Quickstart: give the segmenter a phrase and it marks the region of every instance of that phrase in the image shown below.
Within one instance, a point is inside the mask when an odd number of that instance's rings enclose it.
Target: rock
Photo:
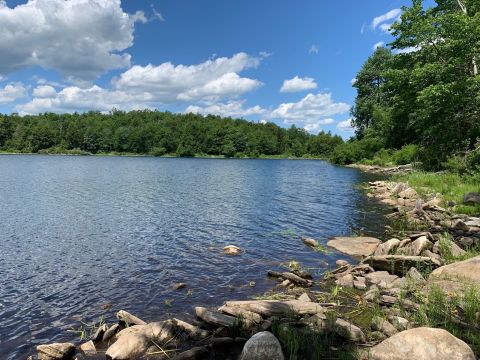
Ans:
[[[353,282],[354,289],[355,288],[360,290],[364,290],[367,288],[366,281],[365,277],[356,277]]]
[[[323,333],[327,330],[328,330],[328,323],[325,315],[323,314],[315,314],[303,321],[303,325],[304,324],[310,327],[310,329],[311,329],[316,332]]]
[[[407,278],[415,284],[421,285],[425,284],[426,281],[422,274],[414,267],[412,267],[408,272],[406,275]]]
[[[310,297],[307,293],[304,293],[299,297],[298,298],[299,301],[310,302],[312,301]]]
[[[464,231],[468,232],[469,230],[469,226],[467,226],[461,219],[457,219],[455,220],[454,220],[451,226],[452,229],[457,230]]]
[[[336,237],[328,241],[327,245],[341,252],[351,256],[358,257],[364,257],[373,254],[381,242],[380,240],[375,238],[369,237]]]
[[[81,352],[83,352],[84,355],[89,356],[96,355],[97,353],[96,348],[92,340],[82,344],[79,348]]]
[[[127,326],[136,325],[144,325],[147,323],[146,322],[131,314],[126,311],[122,310],[118,311],[120,312],[117,312],[116,316],[120,322],[126,324]]]
[[[311,314],[324,313],[325,309],[317,303],[311,302],[307,302],[296,300],[289,300],[285,301],[277,300],[248,300],[246,301],[227,301],[224,306],[234,307],[238,307],[261,315],[265,317],[295,313],[300,315]]]
[[[108,328],[107,330],[104,334],[102,340],[103,342],[107,342],[115,335],[119,328],[120,327],[119,324],[115,324]]]
[[[169,288],[174,291],[182,289],[186,287],[188,285],[185,283],[175,283]]]
[[[271,333],[267,331],[263,331],[265,332],[260,332],[251,337],[245,344],[241,355],[240,360],[284,360],[284,356],[279,342],[275,336]]]
[[[229,315],[237,317],[237,318],[241,318],[244,323],[248,327],[252,326],[256,324],[260,324],[263,320],[263,319],[259,314],[243,309],[239,307],[233,307],[223,306],[218,309],[218,310]]]
[[[398,195],[399,198],[408,199],[416,199],[418,195],[416,191],[412,188],[408,188],[400,192]]]
[[[400,182],[396,184],[392,190],[392,194],[395,195],[397,195],[402,192],[408,189],[409,187],[409,185],[405,183]]]
[[[410,325],[409,321],[406,319],[402,317],[398,316],[392,316],[390,319],[393,326],[399,331],[403,331],[408,329]]]
[[[388,336],[392,336],[396,334],[398,332],[396,328],[390,323],[385,319],[382,318],[378,316],[374,316],[372,319],[372,329],[375,330],[380,331],[387,335]]]
[[[395,253],[395,252],[398,247],[400,243],[400,240],[394,238],[380,244],[377,248],[374,253],[375,256],[380,255],[387,255]]]
[[[195,307],[195,312],[196,316],[207,323],[212,324],[216,326],[231,327],[237,323],[237,319],[235,317],[226,315],[216,312],[208,310],[203,307]]]
[[[352,274],[348,274],[336,280],[335,283],[340,286],[346,287],[353,288],[354,284],[354,279]]]
[[[447,280],[454,281],[457,283],[462,283],[466,285],[471,285],[480,286],[480,255],[466,260],[454,263],[440,267],[432,272],[429,277],[429,282],[436,279],[439,280]]]
[[[387,285],[387,288],[391,289],[392,288],[399,288],[401,289],[405,287],[407,282],[406,278],[402,277],[395,280],[391,283]]]
[[[387,255],[385,256],[371,256],[363,260],[363,263],[367,264],[371,266],[377,270],[384,270],[394,274],[401,275],[403,276],[411,267],[415,267],[419,265],[427,267],[436,268],[442,264],[437,260],[432,258],[420,256]]]
[[[206,358],[209,354],[209,353],[208,349],[204,346],[199,346],[180,353],[173,357],[173,360],[198,360]]]
[[[465,249],[469,249],[469,248],[473,247],[476,242],[473,237],[463,237],[458,241],[461,246]]]
[[[124,329],[117,334],[117,341],[107,349],[106,356],[113,360],[126,360],[141,357],[148,349],[152,341],[160,345],[167,340],[171,339],[174,335],[174,327],[172,321],[163,321],[165,322],[160,322],[143,325],[135,325]]]
[[[303,242],[303,243],[311,247],[315,248],[319,246],[319,244],[315,239],[307,237],[303,237],[301,238]]]
[[[233,245],[227,245],[229,246],[225,246],[223,249],[224,254],[231,255],[237,255],[241,254],[242,250],[238,247]]]
[[[387,271],[378,271],[364,275],[368,285],[372,285],[373,284],[377,285],[381,283],[382,281],[386,284],[385,285],[384,287],[398,279],[398,276],[389,274]]]
[[[108,328],[107,324],[102,324],[102,325],[98,327],[94,334],[94,335],[91,336],[90,340],[94,341],[92,342],[97,342],[101,340],[102,339],[104,334],[108,329]]]
[[[400,254],[412,256],[417,256],[421,255],[424,251],[429,250],[431,250],[433,247],[432,241],[431,243],[426,236],[421,236],[408,245],[402,248],[397,251],[397,254]]]
[[[176,327],[182,330],[188,334],[189,336],[195,340],[200,340],[206,338],[210,336],[210,332],[193,325],[181,320],[175,318],[172,320]]]
[[[480,228],[480,218],[470,218],[464,223],[468,226],[471,227],[475,227]]]
[[[335,262],[338,268],[339,267],[345,266],[349,265],[349,262],[345,260],[336,260],[336,262]]]
[[[468,345],[445,330],[441,329],[425,328],[416,328],[401,332],[385,340],[371,349],[369,353],[368,359],[375,360],[433,360],[475,360],[475,355]]]
[[[439,255],[428,250],[426,250],[425,252],[424,250],[423,256],[429,257],[433,259],[434,259],[441,264],[443,261],[440,255]]]
[[[470,192],[466,194],[465,194],[463,199],[463,203],[469,205],[471,205],[480,204],[480,193],[476,192]]]
[[[75,348],[74,344],[70,343],[51,343],[53,344],[40,345],[36,347],[39,360],[68,360],[72,359],[75,353]]]
[[[340,318],[335,321],[334,328],[335,332],[340,336],[352,341],[357,342],[365,342],[365,336],[361,329],[354,325]]]
[[[440,241],[437,241],[434,245],[433,252],[439,254],[444,257],[459,257],[465,254],[466,252],[462,249],[455,243],[449,239],[442,239],[440,244]]]

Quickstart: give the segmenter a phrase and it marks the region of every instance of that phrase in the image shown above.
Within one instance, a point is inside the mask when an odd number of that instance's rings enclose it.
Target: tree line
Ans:
[[[436,0],[435,6],[425,9],[422,0],[413,0],[411,6],[402,8],[401,20],[394,23],[390,30],[395,40],[387,47],[380,47],[365,63],[357,75],[354,85],[358,93],[351,113],[356,132],[355,137],[337,149],[333,157],[335,162],[344,163],[363,161],[383,162],[395,160],[395,154],[402,161],[419,160],[426,169],[437,170],[454,166],[480,166],[480,77],[478,71],[480,56],[480,0]]]
[[[280,127],[273,123],[261,124],[239,119],[224,118],[211,115],[205,116],[194,114],[176,114],[164,112],[144,110],[127,112],[113,111],[108,114],[97,112],[90,112],[82,114],[60,114],[48,113],[32,116],[0,115],[0,150],[8,152],[43,153],[76,153],[80,154],[115,153],[148,154],[157,156],[168,155],[184,156],[206,155],[231,157],[292,156],[298,157],[311,156],[329,158],[335,147],[343,142],[341,137],[323,132],[316,135],[309,134],[303,129],[292,126],[287,129]]]

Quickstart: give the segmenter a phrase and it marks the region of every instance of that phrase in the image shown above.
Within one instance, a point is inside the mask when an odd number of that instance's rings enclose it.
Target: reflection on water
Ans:
[[[147,320],[159,320],[171,313],[188,313],[194,305],[217,305],[227,298],[244,298],[262,292],[272,285],[265,275],[267,270],[278,267],[280,263],[294,259],[320,273],[331,267],[340,255],[315,253],[302,244],[297,236],[304,233],[325,243],[331,236],[348,235],[366,228],[374,236],[383,230],[382,209],[368,201],[354,185],[367,180],[367,175],[352,169],[335,167],[322,161],[195,159],[43,156],[0,156],[0,275],[0,353],[10,360],[27,355],[37,343],[74,339],[65,330],[79,326],[78,320],[93,321],[102,316],[111,317],[117,309],[126,309]],[[241,257],[227,257],[220,251],[226,244],[234,244],[246,250]],[[170,293],[168,289],[174,282],[185,282],[189,287],[185,290]],[[255,281],[256,287],[247,287],[248,281]],[[165,300],[171,300],[171,306],[166,306]]]

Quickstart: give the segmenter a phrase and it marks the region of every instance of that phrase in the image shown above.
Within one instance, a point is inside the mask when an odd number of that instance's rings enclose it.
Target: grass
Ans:
[[[105,324],[105,320],[102,315],[97,322],[89,323],[87,323],[80,321],[81,325],[78,329],[73,328],[69,330],[66,330],[69,332],[76,333],[80,339],[81,340],[87,340],[91,338],[93,334],[97,331],[98,328]]]
[[[445,208],[451,200],[457,204],[453,209],[456,213],[460,213],[470,215],[476,215],[480,214],[480,204],[472,205],[467,205],[463,204],[463,198],[466,193],[471,192],[480,192],[480,172],[467,174],[462,176],[456,173],[443,172],[441,173],[419,172],[415,172],[405,175],[401,175],[395,176],[394,180],[397,181],[407,182],[421,195],[440,193],[444,200]]]
[[[449,233],[445,233],[440,236],[439,242],[439,248],[443,259],[445,260],[446,264],[450,264],[456,262],[466,260],[473,257],[480,255],[480,244],[465,250],[464,254],[455,257],[452,251],[452,247],[454,243],[452,237]]]

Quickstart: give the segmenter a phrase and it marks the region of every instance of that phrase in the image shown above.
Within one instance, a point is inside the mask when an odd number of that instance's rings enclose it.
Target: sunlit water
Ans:
[[[217,305],[228,299],[243,299],[269,289],[275,283],[265,277],[268,269],[280,269],[280,263],[295,259],[318,274],[332,267],[340,255],[334,252],[323,254],[308,249],[297,236],[303,234],[316,238],[323,244],[332,236],[349,235],[361,231],[377,236],[383,229],[383,209],[368,200],[356,186],[369,178],[356,170],[337,167],[321,161],[194,159],[43,156],[0,156],[0,359],[23,359],[38,343],[76,340],[76,335],[65,331],[80,326],[79,320],[90,322],[102,317],[112,318],[117,310],[125,309],[146,320],[162,320],[172,313],[180,316],[191,312],[194,305]],[[222,254],[221,247],[232,243],[246,250],[242,256],[230,257]],[[168,288],[175,282],[187,282],[187,289],[168,293]],[[256,283],[255,287],[246,286],[251,281]],[[104,309],[104,304],[111,304],[112,308]]]

